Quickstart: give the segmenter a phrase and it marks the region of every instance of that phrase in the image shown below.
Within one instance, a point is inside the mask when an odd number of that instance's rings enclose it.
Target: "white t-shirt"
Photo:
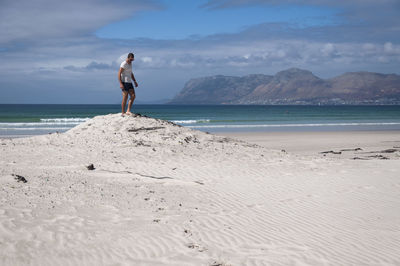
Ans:
[[[121,73],[121,81],[124,82],[129,83],[127,82],[132,82],[131,76],[132,72],[132,64],[129,64],[125,61],[123,61],[120,66],[124,70]]]

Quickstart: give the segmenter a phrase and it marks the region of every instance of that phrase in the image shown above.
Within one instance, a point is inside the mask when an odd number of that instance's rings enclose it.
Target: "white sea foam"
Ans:
[[[374,126],[395,125],[400,125],[400,122],[388,122],[376,123],[372,122],[374,123],[318,123],[296,124],[250,124],[232,125],[234,124],[228,125],[225,124],[221,125],[199,125],[189,126],[187,127],[200,128],[249,128],[270,127],[311,127],[332,126]]]
[[[171,122],[179,124],[187,124],[202,123],[207,123],[211,121],[208,119],[199,119],[197,120],[172,120]]]
[[[64,127],[61,128],[66,129],[68,129],[80,124],[90,119],[91,118],[85,117],[87,118],[46,118],[40,119],[40,122],[0,122],[0,129],[8,129],[6,130],[15,129],[25,129],[29,130],[42,129],[58,129],[60,125]]]
[[[23,127],[42,126],[50,126],[55,125],[53,126],[62,125],[69,125],[74,126],[79,124],[83,122],[21,122],[5,123],[1,123],[0,121],[0,128],[7,127]]]
[[[19,127],[15,127],[13,128],[0,128],[0,130],[6,130],[4,131],[11,130],[33,130],[31,131],[38,130],[36,131],[45,130],[53,130],[51,131],[58,130],[67,130],[72,128],[70,127],[34,127],[28,127],[30,128],[24,127],[25,128]]]
[[[90,119],[91,118],[88,117],[84,118],[52,118],[40,119],[41,122],[59,122],[57,123],[64,122],[84,122]]]
[[[180,124],[187,124],[188,127],[201,129],[202,128],[268,128],[291,127],[303,127],[348,126],[387,126],[400,125],[400,122],[364,122],[342,123],[310,123],[288,124],[224,124],[192,125],[188,124],[207,123],[211,121],[208,119],[200,119],[198,120],[173,120],[172,122]],[[56,119],[41,119],[41,121],[47,121],[45,122],[14,122],[10,123],[6,122],[0,122],[0,130],[67,130],[85,121],[90,118],[58,118]]]

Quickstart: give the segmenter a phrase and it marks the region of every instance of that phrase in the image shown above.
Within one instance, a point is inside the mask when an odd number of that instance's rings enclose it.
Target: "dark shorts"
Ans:
[[[124,88],[121,90],[125,91],[134,90],[133,84],[131,82],[127,82],[126,84],[126,82],[122,82]]]

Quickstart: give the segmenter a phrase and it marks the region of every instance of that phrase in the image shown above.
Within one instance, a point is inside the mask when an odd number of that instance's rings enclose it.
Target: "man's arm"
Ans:
[[[131,73],[131,77],[134,82],[136,88],[137,86],[138,88],[138,84],[133,74],[134,73]]]
[[[120,88],[123,89],[124,88],[121,80],[121,74],[123,70],[123,68],[120,68],[118,74],[118,79],[120,84]]]

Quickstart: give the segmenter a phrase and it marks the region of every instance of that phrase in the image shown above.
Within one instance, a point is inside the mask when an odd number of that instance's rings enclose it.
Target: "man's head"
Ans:
[[[134,61],[134,54],[133,53],[129,53],[127,57],[127,62],[130,63],[133,61]]]

